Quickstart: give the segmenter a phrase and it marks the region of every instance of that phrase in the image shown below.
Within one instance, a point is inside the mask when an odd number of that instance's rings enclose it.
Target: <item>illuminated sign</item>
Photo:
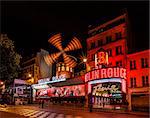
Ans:
[[[102,83],[100,84],[99,84],[93,87],[93,93],[91,94],[96,95],[101,95],[99,96],[105,95],[109,95],[113,93],[121,93],[121,89],[119,88],[121,88],[121,84],[119,83]]]
[[[41,97],[45,96],[50,97],[59,97],[57,96],[62,97],[66,96],[64,97],[72,96],[85,96],[85,86],[83,85],[73,85],[75,86],[70,86],[58,87],[54,87],[43,89],[36,90],[38,91],[36,93],[37,97]]]
[[[97,66],[104,64],[108,64],[108,53],[105,51],[101,51],[95,54],[95,67],[99,67]]]
[[[63,81],[67,80],[66,79],[66,78],[65,74],[63,74],[59,76],[53,76],[51,81],[50,78],[47,78],[38,80],[38,84],[42,84],[53,83]]]
[[[52,81],[58,81],[56,80],[66,79],[66,76],[67,75],[63,74],[59,76],[54,76],[52,77]]]
[[[31,86],[35,89],[39,89],[48,88],[50,87],[46,84],[34,84]]]
[[[50,81],[50,78],[44,78],[46,79],[42,79],[38,80],[38,83],[45,83]]]
[[[116,83],[112,82],[108,82],[106,83],[102,83],[94,85],[93,88],[92,95],[96,96],[100,96],[113,98],[117,98],[122,99],[123,95],[121,88],[121,83],[115,82]],[[104,98],[103,100],[105,101]],[[121,102],[120,99],[119,101]],[[95,102],[97,102],[96,100]]]
[[[121,78],[126,79],[126,69],[124,68],[102,68],[104,69],[99,69],[92,71],[89,72],[85,74],[85,82],[97,79],[108,78]]]

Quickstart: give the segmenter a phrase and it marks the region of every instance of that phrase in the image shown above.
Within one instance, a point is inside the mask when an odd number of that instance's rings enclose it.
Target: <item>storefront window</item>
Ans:
[[[61,68],[62,71],[65,71],[65,67],[63,65]]]
[[[66,70],[67,71],[69,71],[69,67],[67,65]]]
[[[60,67],[58,67],[58,71],[60,71]]]

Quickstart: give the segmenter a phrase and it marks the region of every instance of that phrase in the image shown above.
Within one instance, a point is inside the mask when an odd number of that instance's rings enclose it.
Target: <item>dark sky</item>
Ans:
[[[149,39],[149,3],[140,1],[135,2],[120,2],[116,1],[110,2],[103,2],[101,1],[93,2],[39,2],[7,2],[1,2],[1,15],[2,25],[1,29],[2,33],[7,33],[10,39],[14,40],[17,49],[21,54],[26,53],[24,54],[30,53],[36,49],[41,48],[45,49],[50,50],[50,46],[48,43],[48,38],[53,34],[58,32],[62,32],[68,38],[65,38],[70,40],[71,36],[75,36],[79,38],[84,44],[87,36],[88,25],[93,24],[91,25],[103,23],[112,18],[121,14],[121,11],[125,8],[127,8],[129,15],[133,36],[135,39],[136,47],[139,49],[144,49],[149,47],[148,43]]]

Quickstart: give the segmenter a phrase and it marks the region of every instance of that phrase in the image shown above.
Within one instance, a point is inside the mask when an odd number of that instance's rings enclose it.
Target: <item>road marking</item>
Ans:
[[[0,111],[3,111],[13,113],[24,116],[30,118],[84,118],[80,116],[75,116],[68,114],[67,115],[65,114],[55,112],[45,111],[40,111],[40,108],[39,110],[35,109],[31,109],[23,108],[24,109],[16,108],[8,108],[10,109],[6,108],[0,108]]]
[[[41,111],[36,114],[29,117],[31,118],[36,118],[45,112],[46,111]]]
[[[35,111],[33,112],[32,112],[24,116],[31,116],[37,113],[38,112],[40,111]]]
[[[56,113],[52,113],[46,118],[54,118],[56,115]]]
[[[43,118],[47,117],[50,113],[51,112],[45,112],[45,113],[38,117],[39,118]]]
[[[29,111],[24,111],[23,115],[26,115],[31,114],[35,111],[31,110],[33,111],[27,110]]]

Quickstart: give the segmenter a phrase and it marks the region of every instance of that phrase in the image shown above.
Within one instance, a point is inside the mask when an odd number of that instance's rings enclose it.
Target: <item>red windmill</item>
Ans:
[[[54,63],[62,54],[64,62],[67,66],[74,68],[72,67],[75,67],[77,63],[73,56],[67,54],[67,52],[72,51],[79,49],[83,48],[82,47],[82,46],[79,40],[75,37],[73,37],[73,38],[65,48],[63,50],[62,43],[62,37],[60,33],[58,34],[57,34],[51,37],[48,41],[50,43],[54,46],[59,50],[59,52],[48,55],[44,57],[45,60],[48,65],[50,65]]]

